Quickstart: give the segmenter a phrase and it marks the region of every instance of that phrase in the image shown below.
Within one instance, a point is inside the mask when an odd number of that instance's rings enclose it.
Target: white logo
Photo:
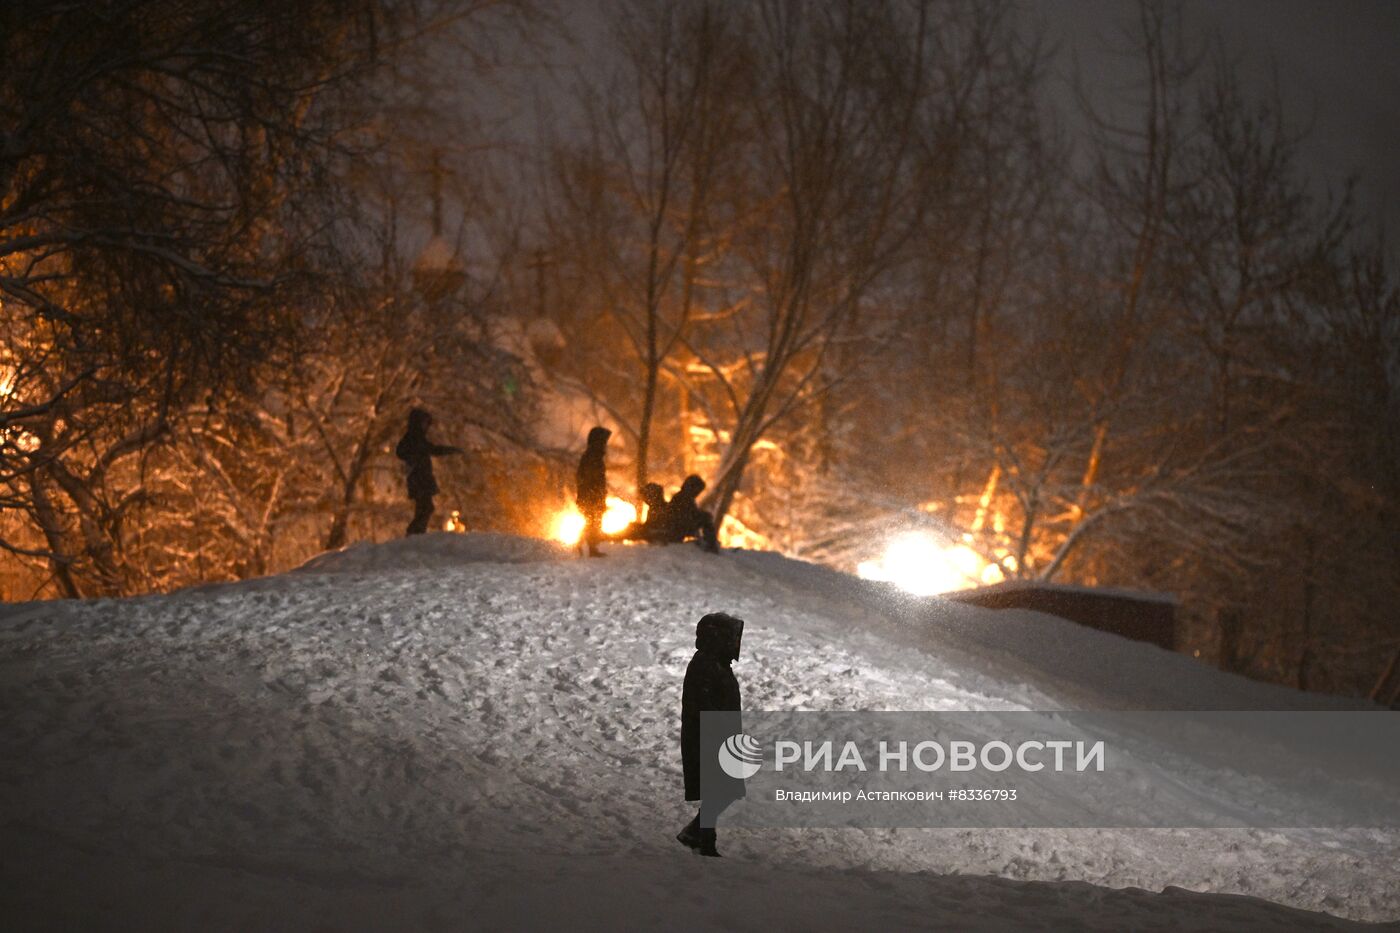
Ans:
[[[722,769],[729,777],[742,780],[751,778],[762,769],[762,747],[758,741],[751,736],[743,733],[736,733],[725,740],[718,752],[718,759]]]

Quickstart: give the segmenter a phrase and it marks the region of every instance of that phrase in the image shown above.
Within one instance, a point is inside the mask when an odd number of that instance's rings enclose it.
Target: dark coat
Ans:
[[[580,511],[586,515],[590,513],[602,513],[606,508],[607,485],[604,459],[606,444],[612,433],[606,428],[596,427],[589,432],[586,449],[580,459],[576,474],[576,498]]]
[[[737,659],[743,621],[722,613],[713,613],[705,616],[697,627],[696,651],[687,668],[683,686],[681,720],[681,746],[686,800],[701,800],[701,777],[703,771],[710,798],[736,799],[745,796],[744,781],[728,777],[718,770],[718,748],[728,736],[742,732],[740,689],[730,665]],[[701,712],[728,712],[733,714],[731,721],[721,723],[720,728],[706,732],[707,747],[701,748]]]
[[[713,518],[710,514],[698,506],[698,497],[705,487],[704,481],[699,476],[691,475],[684,480],[680,489],[665,506],[656,522],[655,539],[668,543],[679,543],[692,536],[702,538],[707,548],[714,550],[717,546],[717,538]]]
[[[396,447],[395,454],[407,466],[407,497],[416,501],[430,498],[438,493],[439,489],[435,479],[431,457],[461,452],[456,447],[434,444],[427,439],[425,419],[411,414],[407,429]]]
[[[666,505],[664,490],[658,483],[645,483],[639,495],[646,507],[646,520],[639,522],[633,522],[618,537],[625,539],[656,542],[661,540],[660,526]]]

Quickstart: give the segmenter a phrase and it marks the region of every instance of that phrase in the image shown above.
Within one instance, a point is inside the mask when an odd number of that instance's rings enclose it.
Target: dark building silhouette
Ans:
[[[1175,646],[1176,613],[1177,601],[1169,595],[1121,590],[1014,580],[998,584],[945,594],[944,598],[967,604],[993,609],[1026,609],[1050,614],[1092,628],[1173,650]]]

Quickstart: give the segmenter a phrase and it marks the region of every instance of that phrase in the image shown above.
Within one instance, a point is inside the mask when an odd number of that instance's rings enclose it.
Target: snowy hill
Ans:
[[[324,555],[294,574],[137,599],[25,604],[0,615],[0,774],[5,844],[0,880],[0,917],[11,928],[332,930],[670,927],[708,929],[828,928],[1325,930],[1400,917],[1400,833],[1356,830],[800,830],[723,832],[724,860],[698,860],[671,839],[693,811],[683,802],[676,734],[680,686],[700,612],[720,608],[746,618],[745,655],[736,667],[748,709],[1344,708],[1354,704],[1251,683],[1154,648],[1028,613],[993,613],[944,601],[904,599],[885,587],[765,553],[706,555],[691,547],[614,549],[606,560],[582,561],[544,542],[493,535],[432,535]]]

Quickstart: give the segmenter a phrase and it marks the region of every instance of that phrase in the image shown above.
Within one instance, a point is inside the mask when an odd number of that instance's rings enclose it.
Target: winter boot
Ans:
[[[721,857],[716,848],[717,833],[715,829],[699,829],[700,843],[696,850],[700,855],[710,857]]]
[[[677,834],[676,839],[684,845],[694,850],[698,850],[702,842],[698,825],[698,816],[694,818]]]

